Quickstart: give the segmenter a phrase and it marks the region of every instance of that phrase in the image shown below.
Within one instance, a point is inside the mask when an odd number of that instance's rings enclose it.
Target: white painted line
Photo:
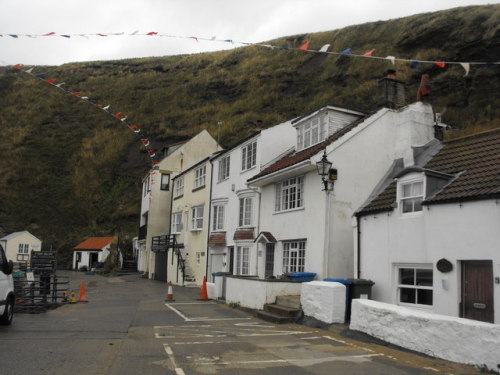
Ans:
[[[323,336],[324,338],[340,343],[347,345],[348,343],[342,340],[337,339],[329,336]]]
[[[274,325],[266,324],[259,324],[259,322],[250,322],[246,323],[235,323],[234,325],[238,326],[242,326],[257,327],[270,328],[274,327]]]
[[[175,368],[176,375],[185,375],[185,374],[182,368]]]
[[[200,328],[213,327],[210,325],[167,325],[165,326],[153,326],[154,329],[173,328]]]
[[[303,337],[299,339],[306,340],[312,340],[321,339],[321,337],[315,336],[313,337]]]
[[[190,321],[222,321],[239,320],[249,320],[253,318],[190,318]]]
[[[235,336],[244,337],[248,337],[267,336],[279,336],[294,335],[307,334],[307,332],[281,332],[277,331],[279,332],[265,333],[258,333],[240,334]]]
[[[431,367],[424,367],[424,369],[425,369],[436,372],[440,372],[439,370]]]
[[[214,305],[218,303],[213,302],[183,302],[185,303],[179,302],[175,302],[173,303],[168,303],[171,305],[208,305],[206,304]]]
[[[212,344],[222,344],[238,342],[240,341],[192,341],[190,342],[175,342],[171,344],[176,345],[193,345]]]
[[[165,306],[166,306],[177,314],[186,321],[192,321],[192,320],[183,314],[178,310],[171,306],[173,305],[169,304],[165,304]]]
[[[167,354],[167,355],[172,356],[173,354],[173,352],[170,346],[165,346],[165,350]]]

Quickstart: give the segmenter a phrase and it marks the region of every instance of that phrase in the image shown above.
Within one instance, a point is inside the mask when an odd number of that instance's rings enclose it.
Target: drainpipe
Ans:
[[[360,270],[360,266],[361,262],[360,258],[361,254],[361,245],[360,240],[361,240],[360,236],[361,234],[360,225],[361,221],[359,215],[355,214],[352,220],[352,224],[353,230],[355,227],[354,250],[354,266],[353,273],[354,277],[359,279],[361,271]]]

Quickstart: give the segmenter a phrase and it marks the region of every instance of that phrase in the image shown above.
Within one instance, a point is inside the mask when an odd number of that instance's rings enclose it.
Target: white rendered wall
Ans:
[[[226,277],[226,303],[239,303],[241,307],[246,307],[254,309],[263,310],[265,303],[275,303],[277,296],[290,295],[300,295],[301,287],[301,283],[295,282],[271,282],[255,279]]]
[[[354,299],[352,303],[352,309],[350,329],[360,331],[390,343],[435,357],[461,363],[487,367],[492,370],[498,371],[500,363],[500,325],[493,324],[429,313],[408,308],[369,300]]]
[[[460,260],[493,260],[493,277],[500,277],[500,254],[499,250],[500,238],[499,224],[500,220],[500,205],[493,200],[485,200],[459,203],[442,204],[425,207],[420,215],[405,217],[400,215],[396,209],[389,213],[366,216],[360,219],[361,233],[361,257],[360,262],[361,270],[360,277],[373,280],[375,284],[372,289],[372,299],[389,303],[397,303],[397,297],[395,285],[397,278],[395,264],[431,264],[433,268],[434,283],[433,294],[434,305],[429,310],[443,315],[459,316],[460,288]],[[500,284],[494,283],[494,302],[495,322],[500,324]],[[440,273],[434,265],[442,258],[449,260],[453,265],[453,270],[448,273]]]
[[[16,236],[5,241],[2,241],[6,255],[7,259],[18,263],[17,256],[19,252],[19,244],[28,244],[28,255],[31,260],[31,251],[41,251],[42,242],[37,238],[27,231],[23,231]]]
[[[345,323],[346,301],[346,289],[345,285],[335,282],[313,281],[311,282],[302,283],[301,296],[301,306],[305,316],[313,317],[318,320],[329,324],[336,323]]]

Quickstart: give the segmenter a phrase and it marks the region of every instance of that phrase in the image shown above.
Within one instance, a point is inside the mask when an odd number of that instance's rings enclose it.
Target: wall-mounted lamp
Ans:
[[[332,164],[327,158],[326,151],[325,149],[321,160],[315,164],[317,165],[318,173],[322,178],[322,182],[323,180],[324,187],[323,191],[329,191],[333,190],[333,186],[336,179],[337,181],[337,169],[331,168]]]

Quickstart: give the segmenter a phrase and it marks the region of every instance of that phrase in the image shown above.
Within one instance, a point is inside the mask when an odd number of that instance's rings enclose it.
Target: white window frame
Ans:
[[[242,171],[245,171],[250,169],[256,166],[257,143],[257,139],[244,146],[241,150],[241,161]]]
[[[305,267],[306,240],[297,240],[295,241],[283,241],[283,264],[282,266],[284,274],[294,272],[304,272]]]
[[[425,198],[425,179],[423,175],[417,175],[419,176],[408,177],[404,177],[398,180],[398,201],[399,213],[403,216],[410,216],[421,215],[423,210],[422,202]],[[405,202],[411,203],[411,210],[405,211]],[[421,192],[415,192],[414,188],[417,184],[421,186]],[[405,196],[405,187],[409,187],[411,191]]]
[[[237,275],[249,275],[250,265],[250,246],[236,246],[235,253],[235,266],[234,273]]]
[[[28,254],[29,252],[29,244],[25,243],[20,243],[18,247],[18,254]]]
[[[285,180],[280,182],[275,185],[275,212],[281,212],[293,210],[300,209],[304,208],[304,176],[299,176]]]
[[[396,291],[396,302],[398,305],[428,309],[432,309],[434,302],[434,278],[435,276],[432,264],[395,264],[394,268]],[[431,285],[419,285],[417,277],[418,275],[418,271],[426,271],[427,273],[430,271],[432,275]],[[418,291],[420,290],[430,290],[432,293],[432,304],[426,304],[418,303],[419,294]],[[410,270],[414,270],[414,274],[413,276],[414,280],[412,284],[403,284],[401,280],[401,269]],[[415,290],[415,302],[402,301],[402,294],[401,296],[402,289],[411,289]]]
[[[213,232],[224,231],[225,227],[225,204],[224,204],[217,203],[212,205],[212,224],[211,229]]]
[[[297,127],[297,150],[299,151],[308,148],[317,144],[323,141],[327,138],[327,125],[326,121],[327,117],[323,116],[317,116],[305,122]]]
[[[230,155],[228,155],[221,158],[218,163],[218,182],[224,181],[225,180],[229,178],[230,172]]]
[[[253,196],[247,196],[245,197],[240,197],[239,202],[239,227],[251,227],[253,224]]]
[[[205,186],[206,176],[206,165],[203,165],[203,166],[196,169],[194,175],[195,173],[194,185],[194,189],[201,188]]]
[[[199,231],[203,229],[203,225],[204,207],[203,205],[198,205],[200,206],[195,206],[191,208],[191,230],[194,231]]]
[[[183,196],[184,192],[184,176],[180,176],[175,179],[174,188],[174,198],[180,197]]]
[[[171,229],[172,234],[177,234],[181,233],[183,228],[182,221],[182,211],[180,211],[172,214],[172,218]]]

